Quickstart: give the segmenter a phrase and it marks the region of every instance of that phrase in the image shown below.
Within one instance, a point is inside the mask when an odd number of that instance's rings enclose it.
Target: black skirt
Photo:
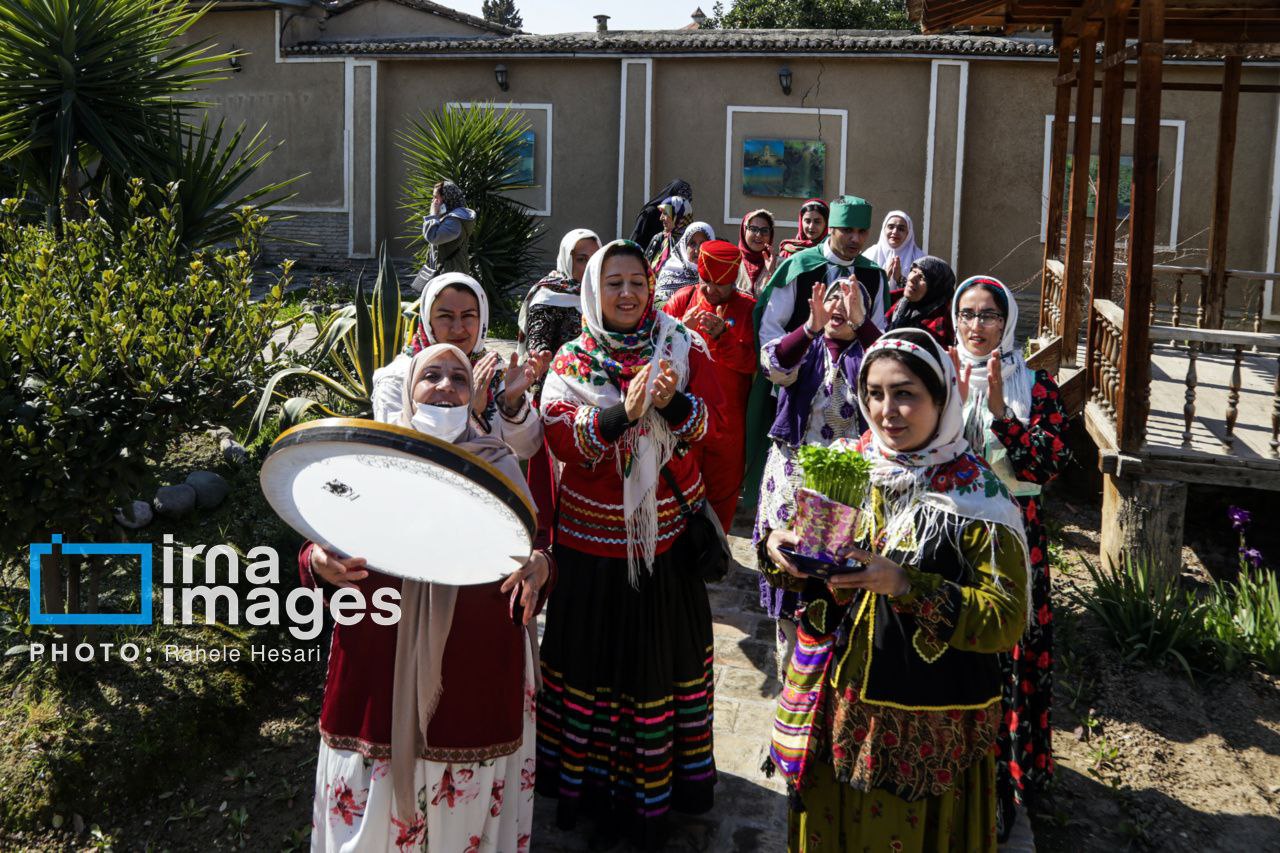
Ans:
[[[637,590],[628,580],[627,560],[594,556],[561,545],[556,548],[558,579],[549,601],[540,657],[544,684],[538,707],[538,792],[559,798],[556,820],[561,827],[572,827],[581,811],[594,815],[648,847],[661,835],[660,820],[671,810],[697,815],[711,809],[716,778],[712,738],[713,692],[711,612],[704,582],[695,576],[685,543],[680,541],[656,558],[652,573],[642,571]]]

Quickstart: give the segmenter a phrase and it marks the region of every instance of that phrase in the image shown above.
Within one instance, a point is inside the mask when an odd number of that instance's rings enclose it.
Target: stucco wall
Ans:
[[[741,213],[764,205],[782,221],[794,221],[800,199],[746,196],[740,180],[743,137],[822,138],[827,144],[824,195],[832,198],[842,189],[873,201],[876,227],[886,211],[902,207],[924,230],[930,93],[934,61],[929,57],[782,58],[778,57],[636,58],[361,59],[348,75],[347,60],[275,62],[275,13],[254,11],[210,14],[191,35],[247,50],[242,71],[210,86],[205,96],[217,104],[215,113],[256,127],[266,121],[269,135],[286,143],[260,174],[267,180],[307,171],[292,206],[326,214],[324,254],[342,255],[346,244],[327,245],[341,213],[352,216],[357,254],[368,249],[371,225],[378,238],[392,238],[397,255],[409,254],[411,226],[400,206],[406,173],[399,134],[421,115],[455,101],[551,105],[550,129],[543,109],[526,109],[536,132],[537,188],[519,195],[538,210],[544,208],[548,166],[551,173],[550,215],[538,218],[546,233],[539,249],[549,261],[561,234],[573,227],[590,227],[607,239],[618,233],[620,168],[623,191],[621,230],[626,235],[645,194],[646,134],[650,139],[649,194],[676,176],[693,183],[695,217],[710,222],[721,237],[734,238]],[[951,202],[957,167],[964,169],[958,232],[959,275],[988,271],[1024,288],[1028,305],[1033,304],[1044,245],[1040,242],[1045,154],[1045,116],[1053,111],[1053,62],[970,58],[962,161],[955,160],[961,66],[939,64],[934,136],[930,250],[949,259],[952,233]],[[1266,263],[1277,106],[1275,96],[1245,93],[1241,98],[1233,192],[1229,264],[1238,268],[1262,268]],[[1198,264],[1207,245],[1219,97],[1216,93],[1165,92],[1162,115],[1185,122],[1178,215],[1178,262]],[[383,0],[347,12],[345,26],[404,28],[417,15],[444,34],[460,25]],[[1165,242],[1171,229],[1178,130],[1162,129],[1159,240]],[[1168,65],[1167,81],[1219,81],[1218,66]],[[841,117],[767,111],[813,107],[847,112],[846,168],[840,175]],[[352,82],[353,145],[345,147],[344,110],[348,77]],[[1275,67],[1245,67],[1245,82],[1280,82]],[[726,119],[729,106],[749,108],[734,112],[726,209]],[[782,94],[777,72],[785,63],[793,73],[792,95]],[[508,68],[509,91],[501,92],[493,76],[499,60]],[[622,164],[619,160],[621,102],[628,112]],[[354,207],[343,190],[350,170]],[[1124,133],[1123,151],[1131,151],[1132,128]],[[778,239],[794,234],[794,226],[781,226]],[[623,61],[628,69],[625,97],[621,90]],[[1133,115],[1131,92],[1124,114]]]
[[[379,231],[386,237],[398,238],[397,253],[412,251],[404,236],[418,229],[407,223],[401,206],[407,168],[398,136],[424,113],[443,108],[446,103],[461,101],[507,103],[552,103],[552,215],[538,218],[547,235],[539,248],[550,258],[564,232],[575,227],[589,227],[608,239],[615,231],[618,154],[617,143],[620,74],[618,62],[590,60],[507,60],[510,91],[503,93],[494,81],[494,61],[399,61],[379,63],[378,158]],[[545,112],[531,109],[528,114],[542,130],[536,147],[539,175],[545,178]],[[522,199],[541,205],[542,190],[521,192]]]

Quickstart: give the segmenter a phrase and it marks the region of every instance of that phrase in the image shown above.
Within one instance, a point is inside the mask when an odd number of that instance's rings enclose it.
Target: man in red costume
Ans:
[[[661,309],[700,333],[707,342],[725,401],[721,432],[703,445],[702,471],[708,500],[725,530],[731,528],[744,475],[745,419],[747,403],[758,362],[752,319],[756,300],[737,287],[741,269],[741,250],[732,243],[717,240],[703,243],[698,260],[699,283],[680,290]]]

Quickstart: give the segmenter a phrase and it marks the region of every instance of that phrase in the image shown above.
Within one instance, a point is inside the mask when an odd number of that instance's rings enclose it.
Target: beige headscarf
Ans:
[[[405,819],[414,814],[416,807],[413,783],[416,760],[427,744],[427,730],[444,688],[442,681],[443,655],[451,628],[458,590],[457,586],[404,580],[401,589],[401,619],[398,626],[394,671],[391,739],[391,770],[397,812]],[[532,500],[515,456],[504,441],[478,433],[472,420],[455,442],[456,446],[476,456],[495,467]],[[413,357],[403,390],[403,406],[399,416],[400,425],[409,427],[418,404],[413,400],[412,389],[430,363],[450,357],[467,370],[467,388],[474,385],[470,360],[459,348],[448,344],[433,344]],[[537,648],[535,628],[531,621],[528,633],[537,673]]]

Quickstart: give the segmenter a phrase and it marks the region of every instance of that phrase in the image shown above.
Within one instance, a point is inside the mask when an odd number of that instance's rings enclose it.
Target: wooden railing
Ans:
[[[1095,404],[1114,430],[1116,426],[1121,397],[1123,392],[1120,367],[1124,325],[1124,313],[1120,306],[1108,300],[1097,300],[1092,305],[1093,321],[1096,325],[1097,335],[1094,347],[1086,366],[1088,377],[1088,399]]]
[[[1044,340],[1061,333],[1061,300],[1065,269],[1062,262],[1054,259],[1048,259],[1042,272],[1041,306],[1038,327],[1038,336]]]
[[[1236,428],[1242,391],[1271,395],[1269,452],[1271,457],[1280,459],[1280,334],[1197,329],[1171,326],[1153,326],[1150,331],[1152,343],[1168,343],[1186,353],[1184,424],[1182,442],[1184,446],[1191,445],[1197,415],[1198,359],[1205,350],[1221,352],[1231,359],[1231,371],[1228,383],[1225,409],[1221,414],[1221,430],[1211,430],[1218,435],[1223,451],[1233,451],[1236,445]],[[1268,378],[1265,371],[1243,369],[1246,351],[1263,354],[1266,359],[1275,363],[1276,369],[1274,381]],[[1199,415],[1204,421],[1205,412]]]
[[[1202,267],[1158,264],[1152,269],[1155,276],[1152,289],[1151,322],[1178,327],[1204,328],[1207,307],[1206,298],[1209,281],[1208,270]],[[1223,310],[1224,327],[1230,330],[1261,333],[1266,323],[1265,284],[1268,280],[1280,280],[1280,274],[1261,271],[1228,269],[1226,273],[1227,304]]]

